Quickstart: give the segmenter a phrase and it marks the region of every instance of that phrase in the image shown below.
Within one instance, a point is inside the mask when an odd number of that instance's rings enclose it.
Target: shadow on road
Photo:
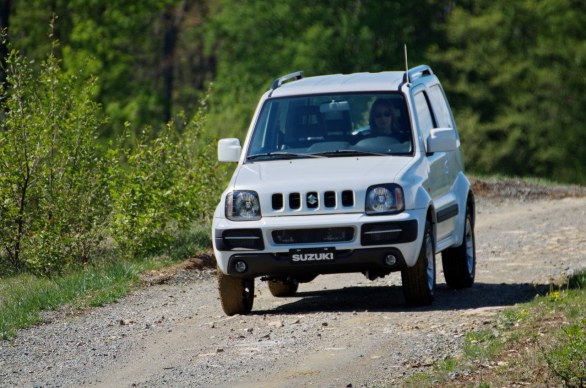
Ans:
[[[477,283],[472,288],[461,290],[452,290],[441,284],[436,289],[434,304],[428,306],[415,308],[406,305],[404,299],[401,286],[390,286],[386,287],[378,286],[349,287],[341,289],[305,292],[300,292],[295,296],[295,300],[270,310],[253,310],[251,314],[293,314],[313,312],[347,312],[360,311],[381,312],[463,310],[487,307],[504,307],[530,301],[537,295],[544,295],[549,289],[549,285],[517,284],[493,284]],[[281,298],[284,302],[288,298]]]

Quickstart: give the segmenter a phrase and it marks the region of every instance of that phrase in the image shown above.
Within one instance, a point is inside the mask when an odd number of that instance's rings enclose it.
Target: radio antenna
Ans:
[[[408,71],[408,59],[407,50],[407,46],[408,45],[404,44],[404,51],[405,67],[404,82],[407,83],[409,82]]]

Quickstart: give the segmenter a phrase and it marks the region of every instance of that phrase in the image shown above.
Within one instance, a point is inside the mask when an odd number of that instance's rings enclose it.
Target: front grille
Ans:
[[[285,209],[294,210],[299,210],[303,208],[314,210],[319,208],[330,209],[338,207],[354,207],[354,194],[352,190],[345,190],[340,193],[333,191],[318,192],[314,191],[304,193],[294,192],[287,195],[282,193],[273,193],[271,197],[271,205],[273,210],[280,211]],[[287,198],[288,204],[284,203]]]
[[[338,227],[334,228],[304,229],[280,230],[272,231],[272,236],[275,243],[280,245],[297,244],[322,243],[326,243],[345,242],[353,240],[354,236],[354,228],[350,227]]]

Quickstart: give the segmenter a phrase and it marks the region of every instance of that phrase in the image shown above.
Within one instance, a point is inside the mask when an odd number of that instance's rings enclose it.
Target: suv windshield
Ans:
[[[405,100],[400,93],[354,93],[348,94],[299,96],[269,99],[265,102],[254,130],[247,156],[248,160],[277,160],[286,158],[364,156],[373,155],[410,155],[412,151],[412,138]]]

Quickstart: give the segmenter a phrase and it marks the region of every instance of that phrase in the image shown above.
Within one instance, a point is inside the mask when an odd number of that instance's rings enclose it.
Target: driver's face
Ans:
[[[385,132],[390,131],[391,128],[392,118],[391,110],[385,107],[380,107],[375,109],[374,114],[375,123],[378,129]]]

